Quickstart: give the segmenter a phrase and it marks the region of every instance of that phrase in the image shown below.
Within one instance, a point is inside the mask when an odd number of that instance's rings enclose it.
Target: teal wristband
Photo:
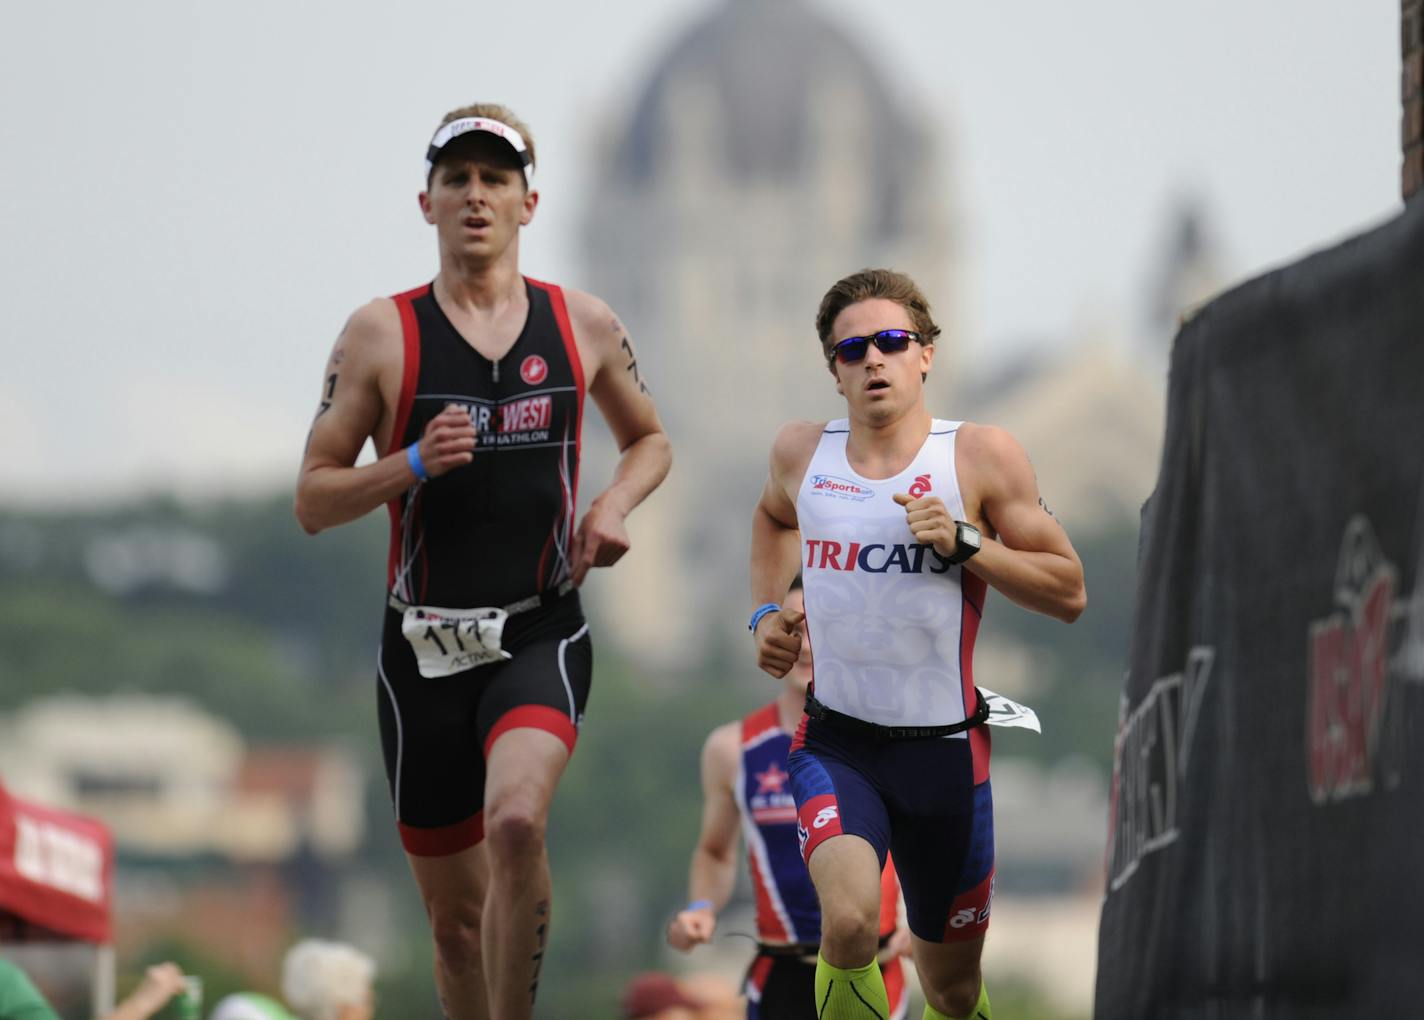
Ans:
[[[418,441],[409,445],[405,451],[408,464],[418,480],[423,481],[428,480],[428,476],[420,455]]]
[[[707,899],[699,899],[691,902],[684,908],[685,911],[710,910],[713,906],[712,902]]]
[[[758,607],[751,616],[748,630],[754,633],[757,626],[763,617],[770,613],[779,611],[781,607],[775,603],[767,603]]]

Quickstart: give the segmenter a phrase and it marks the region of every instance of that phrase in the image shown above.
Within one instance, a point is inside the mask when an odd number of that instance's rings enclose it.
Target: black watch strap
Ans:
[[[974,525],[964,521],[956,521],[956,547],[954,553],[946,561],[952,565],[961,565],[979,552],[982,542],[982,535]]]

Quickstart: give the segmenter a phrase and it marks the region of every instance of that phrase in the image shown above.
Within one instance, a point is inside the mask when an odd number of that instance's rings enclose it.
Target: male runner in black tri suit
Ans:
[[[576,589],[592,566],[611,566],[630,547],[624,518],[664,479],[671,452],[625,329],[597,297],[522,277],[518,267],[518,230],[532,219],[539,197],[530,187],[535,151],[527,127],[502,106],[483,104],[450,112],[430,143],[421,209],[438,234],[441,267],[433,283],[358,308],[334,346],[298,482],[295,513],[311,534],[357,518],[384,503],[392,516],[388,595],[378,668],[378,716],[399,831],[429,915],[435,944],[437,985],[446,1014],[454,1020],[530,1017],[550,921],[550,882],[544,838],[549,803],[574,745],[589,690],[592,655]],[[594,398],[622,452],[613,478],[575,528],[580,436],[585,393]],[[354,466],[367,437],[382,456],[370,465]]]

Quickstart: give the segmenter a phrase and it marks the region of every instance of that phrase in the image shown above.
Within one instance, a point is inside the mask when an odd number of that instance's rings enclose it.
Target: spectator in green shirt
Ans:
[[[183,972],[174,963],[162,963],[149,968],[139,986],[103,1020],[146,1020],[186,989]],[[10,961],[0,959],[0,1020],[60,1020],[44,997],[25,974]]]

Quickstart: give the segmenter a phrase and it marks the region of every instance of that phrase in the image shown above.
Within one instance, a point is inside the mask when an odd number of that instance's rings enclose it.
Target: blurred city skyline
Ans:
[[[652,66],[689,26],[723,3],[790,3],[796,0],[677,0],[648,9],[622,0],[595,9],[542,3],[484,9],[434,3],[397,22],[375,5],[155,4],[119,10],[62,4],[24,10],[1,43],[0,262],[10,314],[0,386],[0,499],[13,503],[98,500],[173,487],[190,492],[240,492],[289,483],[316,400],[322,363],[345,316],[364,300],[427,280],[436,270],[433,240],[414,207],[425,140],[443,110],[480,97],[505,101],[531,124],[539,145],[541,209],[521,245],[524,271],[578,288],[589,282],[578,229],[600,197],[592,189],[598,140],[619,128]],[[956,288],[966,364],[986,368],[1067,338],[1086,321],[1140,329],[1140,300],[1175,207],[1186,198],[1206,208],[1233,280],[1252,275],[1390,215],[1398,206],[1398,4],[1376,0],[1345,7],[1319,0],[1269,10],[1214,1],[1188,6],[1106,0],[1034,12],[891,0],[870,15],[847,0],[804,0],[856,39],[907,110],[935,136],[963,271]],[[634,336],[640,347],[679,343],[679,337]]]

